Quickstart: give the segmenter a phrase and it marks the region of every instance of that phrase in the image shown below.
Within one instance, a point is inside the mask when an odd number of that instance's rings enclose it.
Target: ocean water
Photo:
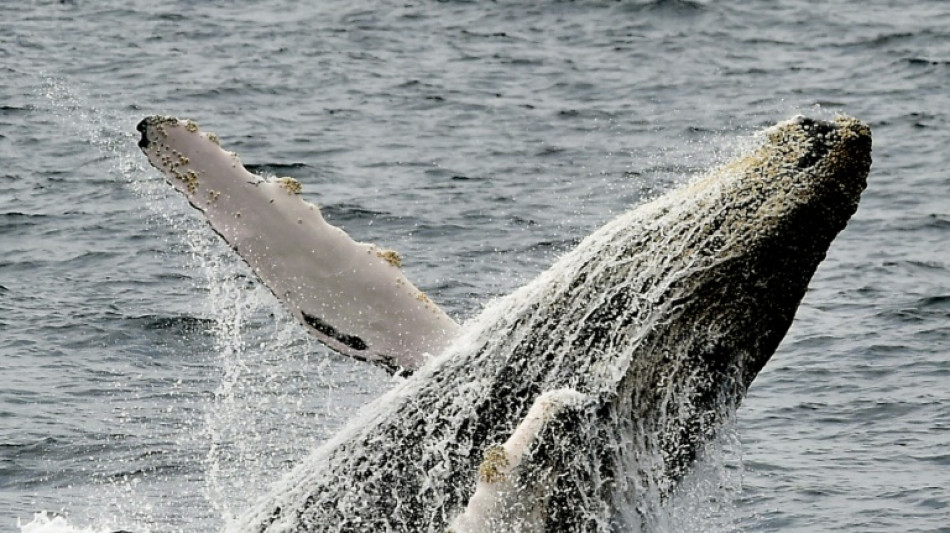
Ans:
[[[163,113],[193,118],[258,171],[296,177],[329,220],[357,238],[400,250],[408,276],[455,317],[469,318],[491,299],[523,284],[613,215],[677,185],[740,149],[754,130],[797,113],[826,117],[842,111],[868,121],[874,132],[874,163],[860,209],[828,253],[785,341],[750,390],[733,423],[670,506],[670,531],[950,531],[950,79],[950,5],[939,0],[812,3],[794,0],[735,2],[674,1],[507,3],[270,2],[20,2],[0,6],[0,531],[31,533],[127,530],[141,532],[220,530],[304,454],[334,433],[357,409],[394,384],[384,372],[331,353],[306,335],[139,153],[134,125],[146,114]]]

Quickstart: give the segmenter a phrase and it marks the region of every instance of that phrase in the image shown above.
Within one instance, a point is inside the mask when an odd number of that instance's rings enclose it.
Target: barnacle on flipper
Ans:
[[[198,131],[199,127],[198,126],[195,122],[191,120],[187,120],[185,125],[185,129],[188,131],[193,133]]]
[[[183,174],[179,174],[176,172],[176,176],[185,183],[187,191],[193,194],[197,191],[198,187],[198,173],[192,170],[190,170]]]
[[[166,115],[157,115],[149,117],[151,124],[163,125],[176,125],[179,121],[177,117]]]
[[[383,259],[389,263],[389,264],[398,268],[402,266],[402,260],[400,255],[396,251],[392,250],[385,250],[381,251],[376,251],[377,256]]]
[[[302,184],[297,180],[291,177],[282,177],[277,180],[283,188],[291,194],[302,194]]]
[[[207,138],[212,142],[217,145],[219,144],[219,140],[217,135],[212,132],[207,133]]]
[[[484,459],[480,466],[478,471],[479,479],[486,483],[493,483],[504,480],[506,475],[504,471],[510,464],[507,453],[502,445],[495,444],[488,447],[484,453]]]

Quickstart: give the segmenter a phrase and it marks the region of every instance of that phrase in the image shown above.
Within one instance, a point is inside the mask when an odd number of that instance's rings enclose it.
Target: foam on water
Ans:
[[[350,381],[348,368],[309,337],[279,305],[268,290],[257,283],[247,266],[210,231],[204,221],[183,203],[158,174],[148,166],[135,144],[137,138],[130,126],[138,117],[93,105],[81,88],[59,79],[45,79],[39,95],[61,127],[87,142],[104,158],[114,183],[129,189],[148,210],[144,223],[161,225],[169,249],[185,254],[198,275],[193,288],[206,293],[204,308],[196,313],[211,319],[207,331],[214,341],[209,354],[219,381],[205,400],[182,399],[187,405],[176,406],[196,413],[178,433],[178,447],[203,450],[197,461],[187,466],[194,480],[175,489],[202,501],[217,524],[227,523],[245,508],[296,458],[311,448],[313,440],[325,438],[337,425],[326,421],[327,415],[344,416],[352,409],[335,399],[333,390],[341,387],[336,381]],[[145,533],[159,526],[161,531],[190,530],[190,523],[165,524],[166,505],[176,506],[176,501],[155,500],[155,495],[139,489],[137,478],[125,477],[103,483],[108,503],[98,519],[110,532],[121,526]],[[70,523],[66,516],[38,513],[30,523],[19,522],[24,531],[88,531]],[[387,387],[388,379],[368,366],[361,378],[367,393],[376,390],[376,381]]]

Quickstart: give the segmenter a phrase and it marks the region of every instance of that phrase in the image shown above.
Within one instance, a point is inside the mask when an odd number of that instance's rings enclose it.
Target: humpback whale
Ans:
[[[248,532],[375,531],[440,532],[650,531],[660,513],[659,507],[740,401],[789,328],[811,278],[833,240],[857,208],[871,164],[871,129],[857,119],[841,115],[826,121],[797,116],[761,131],[755,148],[681,188],[634,208],[607,223],[524,287],[490,304],[461,327],[401,274],[399,254],[356,241],[322,219],[318,207],[302,199],[300,183],[290,178],[262,178],[245,170],[237,155],[220,148],[216,135],[202,132],[192,121],[154,116],[140,122],[140,146],[150,162],[199,210],[306,329],[334,350],[408,375],[286,475],[227,530]]]

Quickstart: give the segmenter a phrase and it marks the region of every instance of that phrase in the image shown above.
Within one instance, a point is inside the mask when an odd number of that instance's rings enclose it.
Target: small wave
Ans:
[[[925,66],[933,66],[950,65],[950,60],[938,59],[933,59],[921,57],[911,57],[904,59],[908,64],[918,66],[922,65]]]
[[[930,296],[918,300],[918,305],[923,308],[934,306],[945,307],[950,305],[950,294],[946,295]]]
[[[374,210],[352,203],[340,203],[336,204],[330,204],[321,206],[322,213],[327,219],[342,220],[347,220],[382,217],[387,214],[383,212]]]
[[[188,17],[179,13],[161,13],[154,16],[157,20],[178,22],[183,21],[188,19]]]
[[[474,31],[463,28],[460,32],[462,35],[476,38],[489,39],[489,40],[504,39],[510,41],[524,41],[525,39],[515,36],[505,31],[483,32]]]
[[[924,37],[932,37],[929,31],[916,31],[912,32],[896,31],[896,32],[876,34],[864,34],[858,35],[852,40],[832,44],[833,47],[861,49],[889,49],[896,46],[911,43]]]
[[[707,6],[700,2],[688,0],[649,0],[647,1],[641,1],[624,4],[623,10],[640,13],[658,13],[674,15],[690,15],[704,12],[708,10]]]
[[[18,212],[14,211],[0,214],[0,227],[9,227],[34,226],[39,224],[45,219],[49,218],[48,215],[31,213]]]
[[[449,178],[453,181],[487,181],[487,178],[480,176],[472,176],[460,174],[454,174]]]
[[[152,330],[170,330],[184,332],[203,332],[212,328],[216,321],[212,319],[184,315],[174,316],[142,315],[144,316],[132,317],[130,321],[142,323],[145,329]]]
[[[31,106],[0,105],[0,115],[8,115],[21,114],[26,113],[32,110]]]

